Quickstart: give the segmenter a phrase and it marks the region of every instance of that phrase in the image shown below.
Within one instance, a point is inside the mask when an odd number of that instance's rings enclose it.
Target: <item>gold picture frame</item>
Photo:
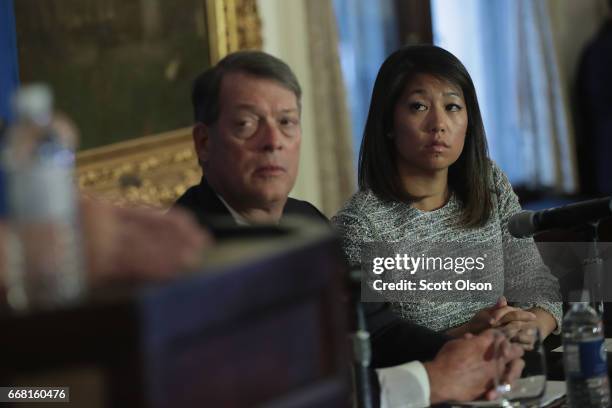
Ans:
[[[85,194],[120,205],[132,206],[136,205],[163,209],[168,208],[189,186],[199,183],[202,174],[194,151],[190,128],[183,128],[156,135],[152,135],[82,151],[77,154],[77,178],[79,189]],[[262,45],[261,25],[257,11],[256,0],[205,0],[209,40],[210,60],[213,65],[226,54],[241,49],[260,49]]]

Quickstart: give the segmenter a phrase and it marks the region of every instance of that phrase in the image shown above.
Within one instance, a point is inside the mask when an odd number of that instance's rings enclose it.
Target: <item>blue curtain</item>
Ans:
[[[10,121],[11,117],[10,100],[11,95],[19,85],[19,79],[17,49],[13,0],[2,0],[0,3],[0,96],[0,118],[5,121]]]
[[[535,188],[551,188],[565,192],[573,192],[576,187],[574,158],[571,149],[571,136],[568,132],[568,121],[558,68],[557,53],[553,39],[546,0],[466,0],[459,2],[452,0],[432,0],[432,19],[435,43],[452,52],[463,62],[474,80],[484,121],[491,156],[507,174],[513,184],[520,184]]]
[[[399,41],[393,0],[333,0],[337,23],[339,42],[339,52],[342,70],[347,91],[353,135],[354,164],[358,162],[358,154],[364,127],[368,112],[371,94],[377,73],[385,58],[399,47]]]

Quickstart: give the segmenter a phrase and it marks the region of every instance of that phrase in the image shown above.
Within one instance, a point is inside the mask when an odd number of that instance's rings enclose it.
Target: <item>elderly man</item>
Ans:
[[[288,198],[297,176],[301,138],[300,115],[300,102],[301,90],[297,80],[288,66],[281,61],[266,54],[257,52],[243,52],[230,55],[202,74],[195,81],[192,98],[196,122],[193,133],[196,151],[205,176],[200,185],[190,188],[176,203],[192,211],[202,225],[212,228],[211,221],[221,216],[232,216],[237,224],[242,225],[265,223],[277,224],[284,215],[300,215],[326,221],[325,217],[310,203]]]
[[[290,68],[283,61],[262,52],[247,51],[231,54],[197,78],[194,85],[192,99],[196,123],[193,129],[195,147],[204,175],[201,183],[187,191],[175,204],[193,212],[202,225],[214,228],[214,219],[221,216],[230,217],[237,225],[278,224],[285,215],[300,215],[327,222],[326,218],[311,204],[287,197],[296,180],[301,139],[300,116],[300,86]],[[373,364],[375,368],[395,366],[377,371],[381,386],[381,400],[384,406],[423,406],[447,400],[469,400],[482,395],[490,388],[498,361],[491,360],[490,353],[496,339],[491,332],[472,338],[452,340],[417,326],[401,321],[391,313],[385,305],[365,303],[373,347]],[[516,347],[506,346],[505,362],[513,361],[511,372],[520,369],[517,358],[523,353]],[[424,364],[413,360],[420,360],[432,360]]]

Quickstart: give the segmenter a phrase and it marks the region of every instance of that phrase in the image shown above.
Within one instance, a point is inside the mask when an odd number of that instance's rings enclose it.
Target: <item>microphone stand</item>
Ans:
[[[351,302],[356,314],[356,331],[352,334],[353,346],[353,355],[355,370],[355,383],[357,394],[358,408],[374,408],[372,389],[370,381],[371,348],[370,339],[370,333],[368,332],[364,309],[360,300],[361,290],[361,271],[357,269],[349,271],[349,285],[351,292]]]
[[[599,220],[588,224],[587,225],[588,242],[592,245],[589,246],[588,251],[582,262],[582,269],[584,277],[584,288],[588,289],[590,294],[590,298],[593,299],[592,304],[594,308],[602,318],[604,310],[603,293],[602,291],[604,271],[603,266],[603,260],[600,255],[598,245],[599,239],[598,234]]]

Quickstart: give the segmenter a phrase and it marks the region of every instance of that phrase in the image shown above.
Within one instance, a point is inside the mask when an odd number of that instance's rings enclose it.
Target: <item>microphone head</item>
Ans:
[[[525,238],[533,236],[537,231],[537,226],[535,222],[535,211],[522,211],[512,216],[508,222],[508,230],[511,235],[517,238]]]

